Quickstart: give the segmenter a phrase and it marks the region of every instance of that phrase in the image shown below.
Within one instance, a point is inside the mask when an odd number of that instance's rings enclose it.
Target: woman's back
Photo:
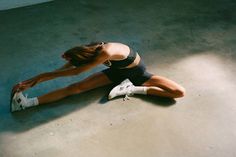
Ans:
[[[104,45],[104,50],[111,56],[110,60],[122,60],[126,58],[128,57],[126,56],[128,56],[130,52],[130,48],[126,45],[121,43],[108,43]]]

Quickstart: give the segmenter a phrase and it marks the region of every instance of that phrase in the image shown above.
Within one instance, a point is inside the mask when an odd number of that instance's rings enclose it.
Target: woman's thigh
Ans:
[[[91,75],[83,80],[73,84],[69,85],[70,86],[66,87],[74,93],[78,93],[86,91],[100,87],[107,85],[112,83],[112,81],[110,81],[108,77],[102,72],[98,72],[96,73]]]

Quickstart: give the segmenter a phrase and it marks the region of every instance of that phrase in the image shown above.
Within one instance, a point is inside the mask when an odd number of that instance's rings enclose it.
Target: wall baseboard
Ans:
[[[27,6],[41,3],[52,1],[53,0],[0,0],[0,10],[6,10],[15,8]]]

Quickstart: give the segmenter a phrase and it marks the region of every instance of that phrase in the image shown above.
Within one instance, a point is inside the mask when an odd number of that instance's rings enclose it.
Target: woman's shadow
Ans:
[[[23,132],[44,124],[71,113],[81,109],[93,103],[98,103],[102,105],[107,104],[109,103],[107,102],[112,102],[107,99],[108,92],[113,87],[109,86],[105,86],[105,87],[98,88],[84,93],[68,97],[64,99],[57,102],[45,105],[38,106],[27,109],[23,111],[13,113],[9,116],[12,117],[3,123],[4,127],[0,129],[0,132],[8,131],[19,132]],[[137,95],[136,95],[132,97],[134,97],[142,100],[152,104],[164,107],[167,107],[172,105],[176,103],[174,99],[163,98],[155,96]],[[101,93],[105,93],[105,95],[101,98]],[[119,97],[112,100],[118,99],[122,99],[123,98]]]
[[[140,99],[146,102],[150,103],[154,105],[165,107],[168,107],[174,105],[176,103],[175,99],[162,97],[157,96],[145,95],[133,95],[132,97]],[[115,100],[118,99],[122,99],[121,95],[120,97],[113,98],[112,100],[108,100],[108,94],[110,93],[108,93],[102,97],[99,102],[101,104],[105,104],[109,101]],[[109,89],[108,91],[110,91]],[[124,99],[124,96],[123,97]]]

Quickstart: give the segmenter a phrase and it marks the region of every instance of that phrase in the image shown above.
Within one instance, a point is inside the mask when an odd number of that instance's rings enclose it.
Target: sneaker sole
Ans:
[[[21,108],[19,109],[20,108],[15,108],[13,111],[13,104],[14,106],[16,105],[12,103],[14,103],[13,100],[15,96],[15,94],[18,92],[12,92],[11,94],[10,107],[10,111],[11,113],[16,112],[22,110]]]
[[[16,93],[12,91],[10,97],[10,112],[15,112],[13,111],[12,110],[12,104],[13,98],[15,94]]]

